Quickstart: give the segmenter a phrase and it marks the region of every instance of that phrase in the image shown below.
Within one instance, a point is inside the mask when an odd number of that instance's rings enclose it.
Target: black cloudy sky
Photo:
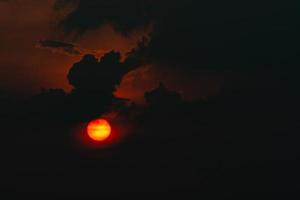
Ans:
[[[140,192],[157,196],[160,192],[177,197],[182,192],[184,200],[194,192],[208,192],[209,198],[213,195],[230,196],[235,193],[242,194],[244,199],[255,199],[243,191],[251,193],[261,190],[268,193],[272,186],[277,193],[294,190],[299,194],[299,119],[299,101],[300,3],[296,1],[262,0],[242,1],[238,0],[65,0],[0,0],[0,123],[2,156],[3,188],[11,195],[15,192],[24,198],[24,194],[44,193],[44,200],[48,194],[63,196],[115,195],[124,198],[125,194]],[[100,116],[107,118],[112,126],[112,146],[85,144],[86,122]],[[127,98],[142,105],[114,97]],[[288,199],[283,192],[279,199]],[[281,163],[273,168],[273,161]],[[29,97],[24,101],[17,97]]]
[[[42,88],[62,88],[70,90],[66,77],[71,66],[85,54],[94,54],[99,57],[111,50],[120,51],[124,60],[128,52],[135,48],[135,54],[143,61],[138,68],[129,72],[124,76],[120,86],[116,93],[120,96],[138,100],[142,98],[144,91],[154,87],[159,81],[163,81],[189,98],[205,97],[216,94],[223,83],[228,78],[249,76],[249,74],[263,72],[268,74],[293,67],[299,64],[297,57],[299,45],[299,4],[291,1],[283,3],[279,1],[253,1],[243,2],[235,0],[225,1],[218,0],[214,1],[177,0],[173,1],[137,0],[93,0],[89,1],[73,0],[49,0],[43,1],[25,0],[1,0],[0,5],[0,43],[1,89],[16,94],[26,95],[36,93]],[[143,45],[138,46],[139,41],[144,41]]]

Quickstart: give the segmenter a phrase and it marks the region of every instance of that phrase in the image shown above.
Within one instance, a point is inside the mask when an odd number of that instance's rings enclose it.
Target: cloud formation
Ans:
[[[119,0],[109,1],[105,0],[97,1],[86,1],[80,0],[77,8],[63,19],[62,24],[67,32],[74,31],[81,33],[98,28],[108,23],[113,25],[118,32],[127,34],[151,24],[155,25],[150,36],[150,41],[144,55],[148,59],[148,63],[165,64],[183,66],[187,69],[192,70],[204,69],[217,70],[232,69],[239,70],[260,69],[298,62],[294,53],[297,49],[298,37],[299,30],[292,24],[296,24],[300,16],[296,6],[289,2],[283,5],[279,2],[263,2],[255,0],[247,4],[235,0],[227,1],[202,2],[194,0],[157,1],[141,0],[123,1]]]
[[[119,53],[111,52],[104,55],[99,62],[95,56],[91,55],[85,55],[80,62],[74,64],[70,71],[68,75],[69,82],[74,88],[79,90],[96,91],[103,91],[111,93],[115,90],[115,86],[119,83],[123,73],[125,72],[123,64],[120,62],[121,56]]]
[[[73,118],[80,120],[92,119],[108,111],[114,102],[119,101],[114,95],[116,89],[125,74],[139,66],[139,60],[130,55],[123,61],[121,59],[121,54],[118,52],[112,51],[107,53],[98,60],[94,55],[88,54],[84,56],[81,60],[73,65],[70,70],[67,77],[69,82],[74,88],[69,96],[69,101],[68,105],[72,114]]]
[[[127,1],[117,0],[86,1],[63,0],[65,1],[58,1],[56,5],[59,7],[64,7],[68,3],[74,3],[78,4],[77,9],[76,9],[68,15],[66,17],[62,22],[62,24],[67,32],[75,30],[81,33],[83,33],[90,29],[94,30],[106,24],[111,24],[114,26],[115,30],[124,34],[128,34],[137,29],[138,28],[143,28],[146,24],[150,22],[150,19],[147,12],[146,13],[144,8],[146,1],[136,0]]]
[[[78,47],[73,44],[60,41],[52,40],[40,40],[37,46],[41,48],[48,49],[54,52],[63,53],[67,54],[68,55],[76,55],[74,56],[80,55],[82,54],[82,50]]]
[[[40,40],[37,45],[37,47],[43,49],[48,50],[54,53],[63,54],[71,56],[82,56],[86,54],[93,54],[98,56],[101,55],[101,56],[105,54],[106,51],[101,49],[89,49],[83,48],[78,45],[62,41],[54,40],[50,40],[46,39],[44,40]]]

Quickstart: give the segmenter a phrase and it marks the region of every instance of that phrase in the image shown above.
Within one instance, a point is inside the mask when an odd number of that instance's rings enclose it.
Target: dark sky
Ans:
[[[29,95],[39,92],[41,88],[63,88],[70,91],[70,86],[66,80],[66,76],[73,63],[77,62],[84,54],[91,53],[99,57],[111,50],[120,51],[123,55],[135,48],[143,36],[147,38],[147,48],[140,52],[145,61],[140,67],[124,76],[123,81],[117,93],[120,96],[141,101],[144,91],[152,88],[163,79],[172,88],[180,91],[189,99],[202,98],[217,94],[224,80],[238,74],[242,77],[250,71],[269,70],[271,74],[282,67],[289,68],[299,63],[296,53],[299,45],[298,33],[299,5],[291,1],[283,3],[279,1],[253,1],[246,3],[238,1],[227,1],[199,2],[191,0],[185,1],[153,1],[147,0],[117,1],[88,1],[66,0],[59,1],[50,0],[39,2],[33,1],[7,0],[0,3],[0,20],[2,26],[0,34],[1,42],[1,88],[15,94]],[[189,91],[191,87],[200,92],[194,93]]]
[[[0,172],[2,177],[0,194],[27,197],[78,197],[143,197],[181,197],[188,200],[195,195],[200,199],[214,198],[223,199],[244,193],[243,199],[260,199],[262,193],[265,200],[274,192],[279,199],[290,199],[286,195],[299,192],[299,144],[299,127],[297,118],[299,111],[299,63],[300,3],[293,1],[262,1],[218,0],[210,1],[186,0],[0,0],[0,131],[1,163]],[[86,126],[89,121],[104,116],[111,124],[113,131],[111,140],[104,144],[94,143],[87,139]]]
[[[1,83],[0,88],[10,93],[16,94],[20,94],[28,96],[40,92],[41,88],[63,88],[70,91],[70,87],[66,78],[67,74],[73,63],[78,62],[85,53],[93,53],[99,57],[108,51],[115,49],[123,53],[127,52],[136,45],[137,36],[139,35],[126,38],[114,32],[109,25],[103,27],[96,31],[88,33],[84,36],[77,39],[65,34],[58,26],[59,22],[70,9],[56,11],[54,7],[55,1],[51,0],[43,1],[27,1],[14,0],[10,1],[1,1],[0,6],[1,14],[0,18],[1,26],[0,36],[1,44],[0,48],[1,56]],[[64,43],[70,43],[75,46],[77,50],[83,55],[75,54],[71,54],[62,48],[54,47],[50,44],[48,48],[40,44],[40,41],[56,41]]]
[[[140,56],[145,60],[142,66],[124,76],[117,95],[141,101],[144,91],[152,88],[163,79],[172,88],[180,91],[189,99],[202,98],[217,94],[224,80],[230,79],[237,74],[242,77],[250,71],[269,70],[278,70],[282,65],[289,67],[298,63],[295,53],[298,47],[298,21],[299,17],[298,4],[291,1],[286,2],[252,1],[244,4],[238,1],[227,1],[199,2],[191,0],[187,1],[151,1],[146,0],[118,1],[79,1],[73,0],[59,1],[49,0],[40,2],[32,1],[7,0],[0,3],[2,29],[0,33],[1,43],[1,88],[17,94],[33,94],[39,92],[41,88],[63,88],[70,91],[70,86],[66,80],[66,76],[73,63],[77,62],[84,54],[91,53],[100,57],[106,52],[113,50],[120,51],[123,55],[135,48],[143,36],[147,38],[147,48],[140,52]],[[189,91],[191,87],[200,92],[194,93]]]

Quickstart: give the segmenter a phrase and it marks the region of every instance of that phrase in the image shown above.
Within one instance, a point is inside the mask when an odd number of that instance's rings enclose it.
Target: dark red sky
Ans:
[[[104,27],[100,30],[87,34],[76,41],[70,40],[70,38],[61,34],[55,26],[59,15],[53,9],[53,0],[40,1],[30,0],[23,1],[19,0],[14,1],[0,2],[0,21],[1,25],[0,36],[1,44],[0,48],[1,64],[1,83],[0,87],[19,92],[31,93],[40,90],[40,88],[57,87],[69,88],[66,78],[67,73],[72,64],[80,59],[82,56],[72,56],[64,55],[58,52],[56,53],[42,49],[36,47],[38,41],[42,39],[51,39],[62,40],[70,42],[74,42],[83,48],[106,51],[114,48],[124,53],[131,49],[135,44],[135,38],[125,38],[116,33],[109,27]]]
[[[0,1],[0,22],[1,26],[0,35],[0,66],[1,70],[0,77],[0,89],[14,94],[29,95],[37,93],[43,88],[63,88],[68,92],[71,88],[66,78],[68,72],[73,63],[81,59],[82,55],[69,55],[62,51],[42,48],[38,47],[38,40],[50,40],[61,41],[74,44],[85,53],[96,53],[99,58],[103,53],[113,49],[121,52],[123,55],[135,47],[137,42],[147,31],[142,31],[126,36],[115,32],[110,25],[106,25],[93,31],[89,31],[79,37],[64,34],[62,30],[58,28],[57,23],[73,8],[66,8],[58,11],[53,8],[54,0],[37,1],[33,0],[13,0],[9,1]],[[216,93],[218,89],[218,84],[224,79],[218,75],[203,73],[203,78],[198,74],[194,80],[179,71],[173,71],[162,66],[155,66],[149,65],[141,67],[125,76],[119,88],[116,93],[119,96],[132,99],[139,101],[143,99],[143,94],[145,90],[149,90],[156,86],[159,81],[164,81],[170,88],[178,90],[188,98],[199,97],[204,97]],[[194,89],[200,91],[195,95]]]
[[[88,197],[114,197],[118,199],[136,196],[148,198],[160,196],[176,197],[181,196],[185,199],[195,194],[201,198],[215,194],[216,199],[225,199],[242,193],[251,200],[264,194],[269,195],[273,189],[286,199],[286,193],[299,193],[298,174],[299,164],[299,122],[294,116],[300,115],[299,91],[300,4],[294,1],[228,0],[205,1],[197,0],[0,0],[0,107],[1,157],[0,176],[3,183],[0,187],[0,195],[28,197]],[[108,120],[112,128],[112,136],[106,146],[87,141],[86,122],[100,117]],[[135,105],[115,98],[112,93],[119,97],[127,98],[140,103],[146,90],[146,104]],[[276,179],[274,183],[272,165],[277,162],[286,164],[275,168]],[[74,92],[66,95],[60,89],[70,92],[72,88],[68,81],[75,87]],[[155,89],[161,81],[170,91],[162,87]],[[173,89],[183,95],[183,101]],[[201,98],[207,101],[187,101]],[[87,54],[95,54],[98,59]],[[59,89],[46,91],[41,89]],[[140,41],[147,34],[147,39]]]

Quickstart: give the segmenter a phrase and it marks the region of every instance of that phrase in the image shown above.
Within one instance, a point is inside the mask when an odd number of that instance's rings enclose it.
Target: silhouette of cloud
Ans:
[[[295,53],[299,47],[298,36],[299,30],[292,24],[296,24],[300,16],[295,6],[289,1],[283,5],[278,2],[273,2],[271,7],[268,1],[262,2],[258,0],[252,1],[246,5],[242,2],[234,0],[224,2],[220,0],[212,2],[205,2],[193,0],[157,1],[142,0],[124,1],[119,0],[109,1],[86,1],[80,0],[77,8],[66,17],[62,23],[67,31],[76,31],[81,33],[98,28],[107,23],[112,24],[116,30],[122,33],[129,33],[148,25],[150,23],[154,24],[153,31],[150,35],[150,41],[144,54],[148,63],[168,64],[174,67],[178,66],[190,70],[206,69],[217,70],[232,69],[245,71],[246,70],[268,68],[285,64],[292,64],[299,62]]]
[[[64,8],[70,5],[78,3],[78,0],[56,0],[54,4],[54,8],[57,9]]]
[[[105,50],[99,49],[90,49],[82,48],[77,45],[74,44],[61,41],[53,40],[40,40],[37,45],[38,48],[49,50],[54,53],[65,54],[65,55],[74,56],[83,56],[84,54],[88,54],[103,55],[105,52]]]
[[[112,51],[103,55],[99,61],[94,55],[88,54],[84,56],[81,60],[73,65],[70,70],[67,77],[69,82],[73,87],[73,90],[69,97],[70,112],[74,112],[73,116],[78,117],[79,120],[86,119],[90,119],[99,116],[110,109],[113,103],[121,100],[117,99],[113,94],[120,83],[122,78],[125,74],[139,66],[139,60],[133,55],[128,54],[128,56],[123,62],[121,59],[121,54],[118,52]]]
[[[119,32],[126,34],[136,30],[138,28],[142,28],[149,23],[149,18],[146,12],[144,12],[145,1],[137,0],[126,1],[118,0],[84,1],[75,1],[71,0],[69,1],[65,0],[62,4],[60,0],[58,5],[63,7],[67,3],[74,3],[78,4],[77,9],[70,13],[62,22],[62,24],[67,32],[75,30],[82,33],[90,29],[94,29],[98,28],[102,25],[107,24],[113,24],[115,29]]]
[[[39,48],[48,49],[54,52],[63,53],[69,55],[73,55],[77,56],[82,54],[82,50],[73,44],[60,41],[50,40],[40,40],[37,45]]]
[[[85,55],[80,62],[74,64],[69,73],[68,76],[69,83],[73,86],[75,90],[79,90],[94,91],[105,93],[113,93],[120,82],[122,78],[126,73],[135,68],[134,63],[131,62],[129,56],[123,63],[121,60],[121,54],[117,52],[112,51],[107,53],[98,61],[94,55]]]
[[[144,96],[146,101],[149,105],[155,106],[159,105],[164,106],[177,105],[177,104],[182,102],[183,101],[182,98],[179,93],[175,92],[176,91],[171,91],[165,87],[163,83],[161,82],[157,88],[151,91],[147,92],[146,91]]]

